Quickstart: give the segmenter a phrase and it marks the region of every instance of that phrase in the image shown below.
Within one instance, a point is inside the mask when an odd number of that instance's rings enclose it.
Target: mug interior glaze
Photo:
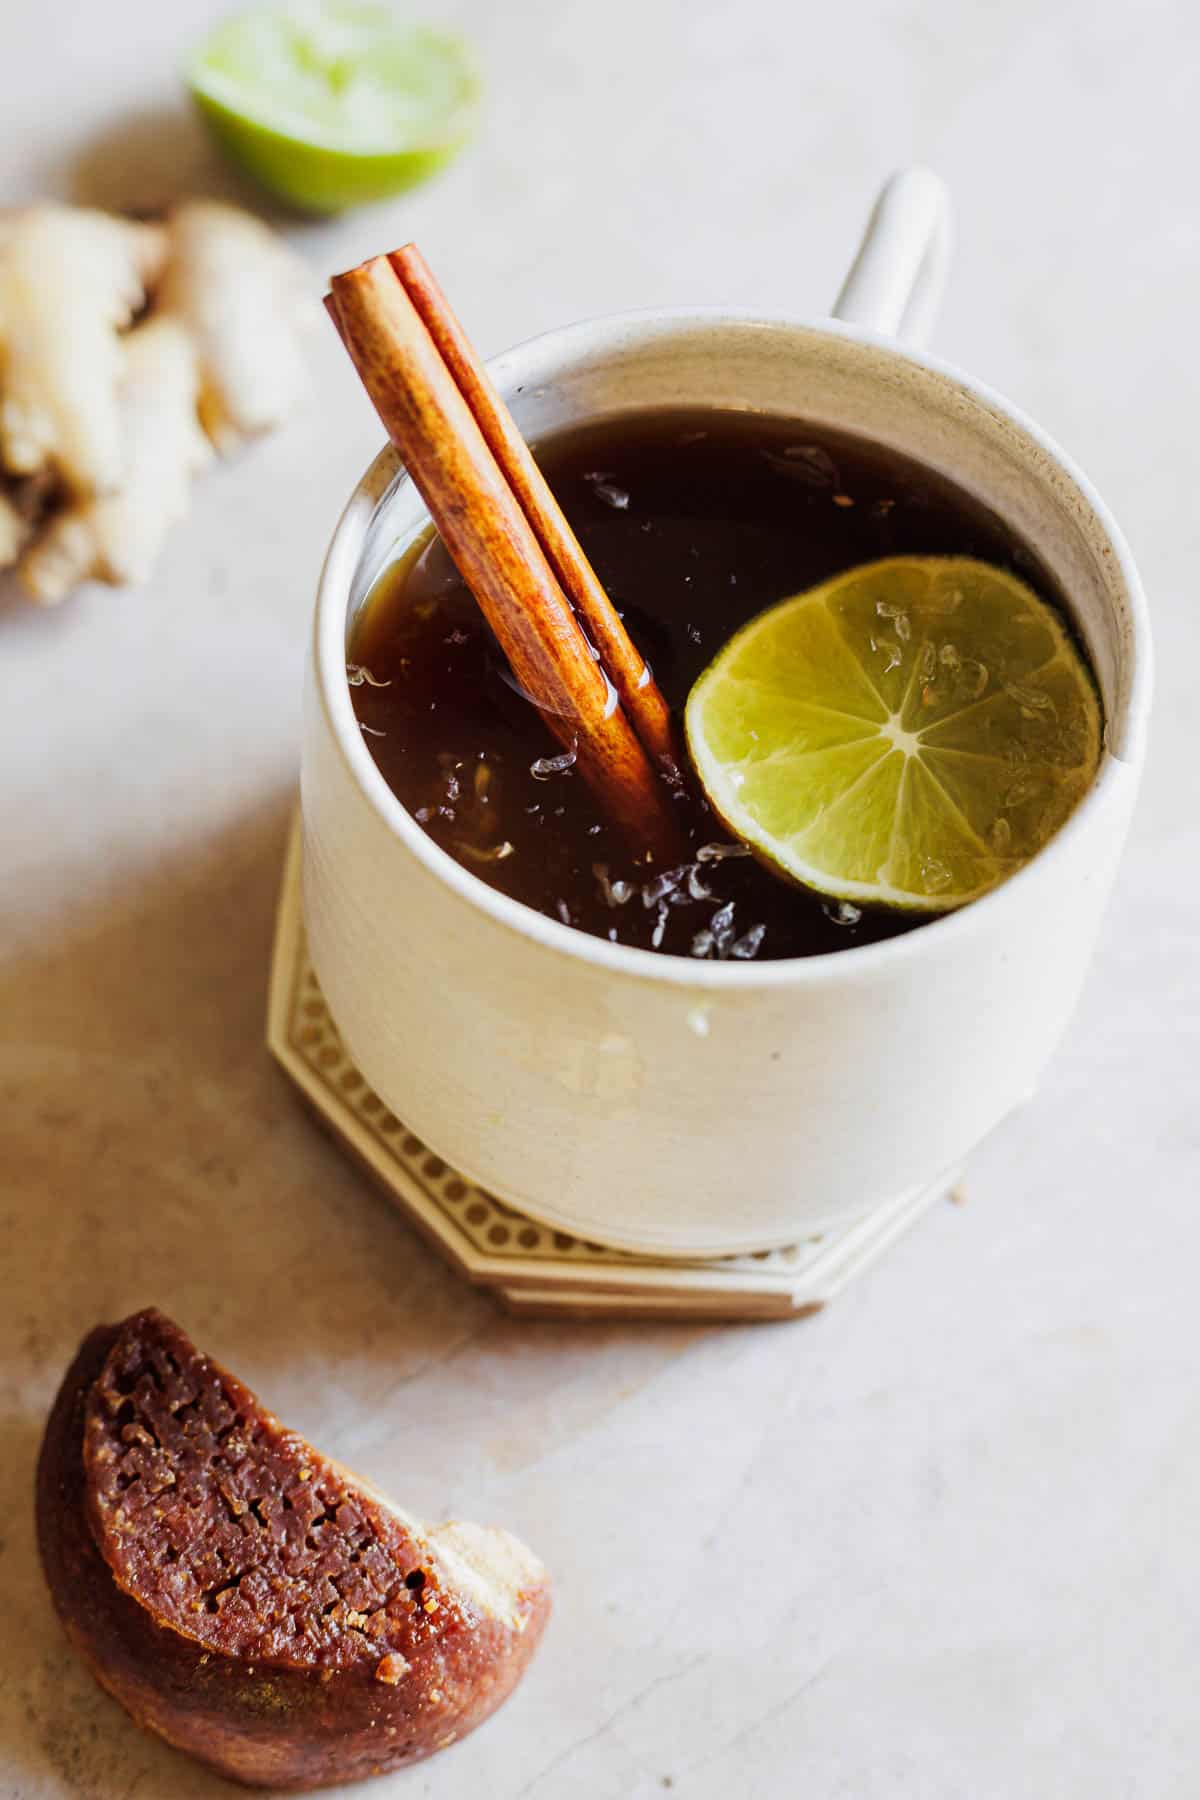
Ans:
[[[494,891],[439,850],[389,791],[360,739],[345,679],[346,643],[381,568],[428,522],[422,501],[389,450],[378,458],[343,515],[323,574],[314,638],[304,766],[305,900],[311,947],[327,999],[359,1067],[384,1099],[440,1156],[518,1208],[589,1239],[652,1252],[720,1254],[784,1243],[855,1217],[952,1167],[1034,1084],[1073,1007],[1132,806],[1149,702],[1148,647],[1142,590],[1119,531],[1084,477],[1030,420],[966,375],[857,322],[807,323],[700,308],[606,318],[551,333],[496,359],[490,370],[525,435],[535,441],[571,425],[678,406],[765,412],[855,433],[926,463],[998,513],[1029,543],[1067,598],[1103,693],[1106,750],[1096,782],[1065,827],[1024,869],[986,897],[909,935],[816,958],[766,964],[697,964],[588,938]],[[928,322],[939,272],[937,231],[897,233],[885,199],[876,227],[842,295],[846,311],[873,313],[895,328]],[[389,922],[370,934],[380,903],[440,913],[431,937],[415,952]],[[421,1011],[420,1044],[405,1038],[414,1007]],[[753,1180],[747,1180],[745,1132],[753,1142]]]

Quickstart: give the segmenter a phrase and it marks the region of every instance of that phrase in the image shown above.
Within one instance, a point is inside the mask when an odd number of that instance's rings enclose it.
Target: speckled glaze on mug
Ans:
[[[491,371],[527,436],[636,409],[704,405],[787,414],[864,435],[931,464],[997,511],[1031,544],[1070,599],[1103,693],[1108,733],[1097,782],[1063,829],[1018,875],[961,911],[889,941],[793,962],[705,964],[608,944],[541,916],[488,887],[437,848],[388,789],[361,740],[345,678],[347,634],[378,570],[425,520],[423,505],[389,449],[369,469],[340,520],[321,579],[307,680],[302,772],[304,908],[311,953],[332,1013],[364,1077],[425,1142],[473,1180],[521,1210],[589,1240],[676,1255],[718,1255],[790,1242],[851,1219],[950,1170],[1035,1084],[1075,1006],[1128,824],[1141,766],[1150,691],[1150,646],[1141,584],[1118,528],[1080,470],[1028,419],[978,382],[914,347],[935,313],[949,240],[944,189],[927,171],[907,171],[884,189],[832,321],[814,323],[700,309],[619,315],[553,332],[499,357]]]

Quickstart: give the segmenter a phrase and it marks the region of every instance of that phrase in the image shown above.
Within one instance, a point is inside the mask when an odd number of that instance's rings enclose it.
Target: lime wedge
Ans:
[[[685,711],[689,748],[712,805],[731,830],[780,873],[836,899],[934,912],[952,909],[986,892],[1032,857],[1063,823],[1096,776],[1103,720],[1093,679],[1058,613],[1013,575],[970,558],[907,556],[861,566],[775,606],[742,628],[694,685]]]
[[[193,97],[221,145],[240,166],[273,192],[307,211],[330,212],[391,196],[430,174],[450,158],[469,134],[478,87],[471,62],[461,40],[401,20],[389,7],[366,0],[289,0],[236,15],[217,27],[192,58],[186,74]]]

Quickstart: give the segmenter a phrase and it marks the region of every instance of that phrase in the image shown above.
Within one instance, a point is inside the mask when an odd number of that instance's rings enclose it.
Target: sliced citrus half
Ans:
[[[470,56],[459,38],[411,23],[377,0],[281,0],[237,14],[217,26],[192,58],[186,74],[194,99],[221,145],[236,162],[273,192],[307,210],[330,212],[393,195],[433,172],[452,155],[470,133],[478,87]]]
[[[971,558],[905,555],[860,566],[768,610],[735,635],[693,687],[686,709],[687,738],[696,769],[715,811],[760,857],[797,882],[840,900],[940,913],[982,895],[1029,860],[1061,826],[1094,779],[1101,751],[1102,717],[1094,681],[1060,614],[1016,576]]]

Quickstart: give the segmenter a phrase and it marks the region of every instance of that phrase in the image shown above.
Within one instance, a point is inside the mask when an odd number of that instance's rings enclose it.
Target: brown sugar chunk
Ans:
[[[347,1669],[395,1651],[411,1659],[433,1632],[464,1628],[463,1605],[422,1563],[422,1548],[396,1514],[348,1484],[346,1474],[260,1408],[246,1387],[201,1356],[177,1328],[153,1316],[122,1332],[88,1398],[84,1430],[84,1460],[93,1535],[115,1579],[162,1622],[187,1633],[214,1651],[300,1667]]]
[[[39,1537],[49,1585],[64,1624],[99,1680],[143,1724],[237,1779],[276,1786],[318,1786],[396,1767],[460,1738],[499,1705],[520,1678],[549,1615],[549,1588],[540,1563],[508,1533],[459,1524],[428,1529],[279,1422],[240,1381],[204,1355],[163,1314],[148,1311],[90,1334],[69,1372],[47,1426],[39,1472]]]

